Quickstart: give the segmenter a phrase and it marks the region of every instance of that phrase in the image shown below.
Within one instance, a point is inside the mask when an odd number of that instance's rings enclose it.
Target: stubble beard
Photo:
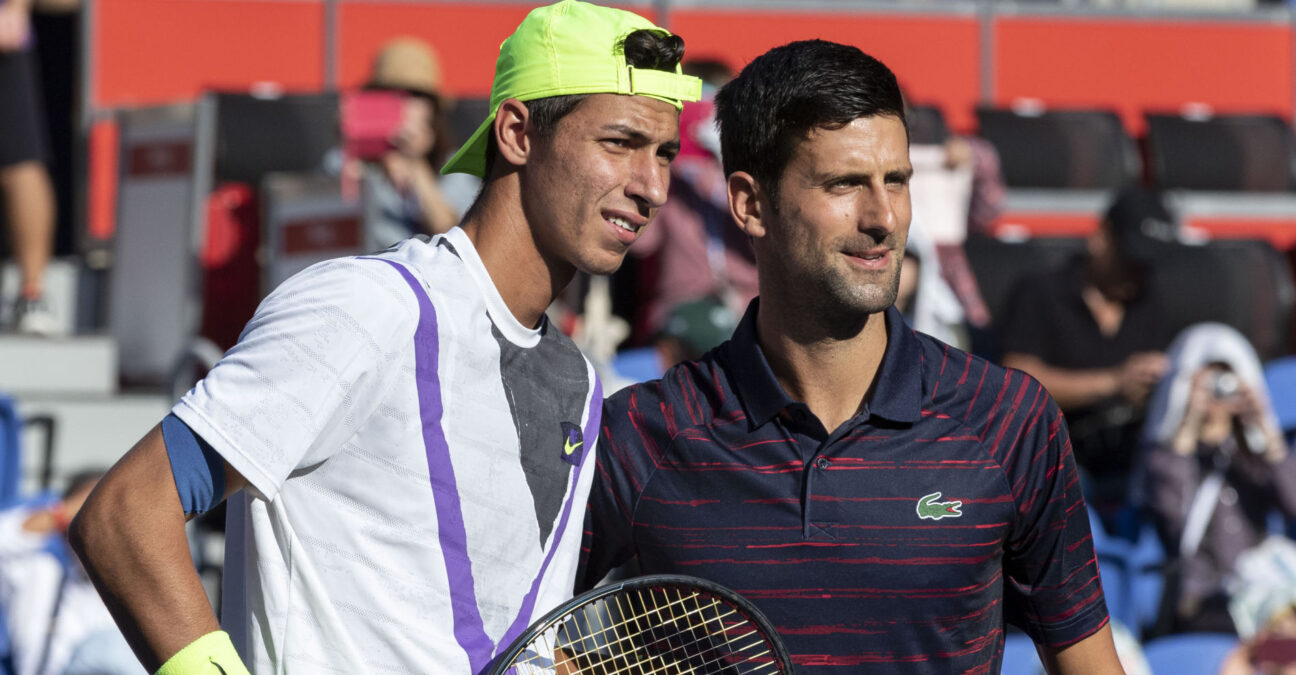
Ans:
[[[870,316],[883,312],[895,302],[899,287],[899,268],[892,268],[890,276],[878,275],[876,281],[863,282],[850,280],[845,272],[821,259],[814,263],[816,269],[787,264],[782,271],[786,280],[801,279],[805,284],[784,283],[781,293],[789,324],[783,328],[805,340],[832,339],[849,339],[857,335],[867,323]]]

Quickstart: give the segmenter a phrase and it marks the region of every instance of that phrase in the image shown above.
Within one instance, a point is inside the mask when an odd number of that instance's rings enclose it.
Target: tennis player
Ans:
[[[754,241],[760,291],[731,339],[700,360],[679,365],[659,380],[618,392],[605,406],[597,474],[590,504],[588,586],[633,553],[646,573],[685,573],[712,579],[752,599],[780,630],[801,675],[880,673],[996,673],[1000,667],[1006,623],[1016,624],[1034,639],[1050,673],[1119,673],[1081,491],[1062,415],[1045,390],[1030,377],[964,353],[911,329],[893,306],[910,222],[908,135],[900,92],[889,68],[855,48],[816,40],[780,46],[753,60],[716,98],[732,218]]]
[[[532,621],[571,595],[602,401],[598,379],[572,342],[545,320],[544,311],[577,271],[610,274],[666,197],[681,102],[699,98],[701,81],[680,74],[683,40],[628,12],[568,0],[532,11],[500,48],[488,117],[444,169],[484,176],[483,191],[460,225],[442,236],[410,239],[381,254],[320,263],[287,281],[264,301],[235,347],[108,473],[72,526],[73,545],[143,665],[162,674],[311,672],[476,673]],[[184,531],[185,519],[229,498],[222,622],[218,622],[194,571]]]

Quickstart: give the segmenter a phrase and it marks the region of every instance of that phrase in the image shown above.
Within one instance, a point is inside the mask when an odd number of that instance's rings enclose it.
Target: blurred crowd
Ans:
[[[1159,265],[1189,238],[1161,194],[1135,185],[1113,193],[1083,249],[1061,266],[1017,279],[997,314],[992,314],[969,260],[967,240],[990,237],[1007,193],[995,147],[980,137],[955,134],[934,142],[913,142],[913,217],[897,304],[913,328],[1036,377],[1064,409],[1090,510],[1110,608],[1135,645],[1173,634],[1207,632],[1238,636],[1226,672],[1278,672],[1281,664],[1296,663],[1296,546],[1289,541],[1296,518],[1296,418],[1282,411],[1296,381],[1288,358],[1263,361],[1247,335],[1220,319],[1186,326],[1168,313],[1167,284],[1158,283]],[[600,369],[606,392],[660,376],[671,364],[698,357],[727,339],[757,289],[753,251],[730,217],[711,98],[732,74],[723,62],[692,61],[683,70],[705,80],[703,101],[685,104],[680,116],[681,153],[672,165],[670,200],[632,249],[624,267],[609,279],[585,279],[550,310],[551,319],[575,338]],[[411,236],[440,234],[456,224],[479,187],[463,174],[444,178],[437,171],[455,145],[447,119],[456,102],[441,90],[441,64],[433,47],[410,37],[390,41],[376,54],[366,87],[344,102],[341,160],[330,169],[364,195],[365,241],[380,249]],[[138,672],[128,651],[118,665],[83,665],[92,654],[110,663],[124,648],[98,598],[64,547],[63,530],[96,476],[74,479],[65,494],[7,505],[0,513],[0,645],[14,673]],[[44,166],[49,156],[29,51],[33,40],[24,0],[0,0],[0,199],[22,280],[12,328],[35,335],[49,331],[41,281],[53,237],[53,200]],[[1148,598],[1117,570],[1158,578],[1161,591]],[[1149,546],[1153,552],[1135,560],[1130,552]]]

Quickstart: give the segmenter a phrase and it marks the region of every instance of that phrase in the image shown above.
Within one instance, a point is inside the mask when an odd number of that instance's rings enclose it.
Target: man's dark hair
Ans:
[[[777,47],[756,58],[717,93],[715,100],[725,174],[741,171],[751,174],[777,204],[778,183],[795,147],[815,128],[838,129],[861,117],[891,115],[905,123],[904,103],[894,74],[884,64],[855,47],[819,40],[806,40]]]
[[[629,33],[620,45],[624,52],[627,64],[640,69],[651,69],[673,72],[684,56],[684,40],[676,35],[663,35],[656,31],[641,29]],[[524,102],[530,113],[532,125],[541,137],[550,137],[556,129],[558,122],[588,96],[583,94],[539,98]],[[498,151],[494,135],[489,133],[485,158],[485,177],[489,179]]]

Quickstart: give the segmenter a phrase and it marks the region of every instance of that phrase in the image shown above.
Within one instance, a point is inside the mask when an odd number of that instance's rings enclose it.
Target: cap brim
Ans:
[[[485,179],[485,168],[486,152],[488,144],[488,134],[492,128],[495,115],[491,114],[483,121],[472,135],[454,154],[443,166],[441,170],[442,174],[465,173]]]

